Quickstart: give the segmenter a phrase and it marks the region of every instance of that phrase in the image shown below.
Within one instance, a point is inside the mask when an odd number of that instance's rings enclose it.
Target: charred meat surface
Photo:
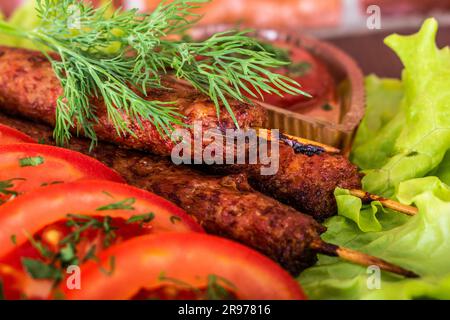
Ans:
[[[55,120],[56,101],[63,91],[58,79],[54,73],[50,63],[41,53],[29,50],[0,46],[0,105],[2,110],[14,115],[18,115],[54,126]],[[188,125],[192,125],[195,121],[201,121],[203,130],[214,128],[234,128],[235,126],[231,117],[223,106],[221,113],[220,121],[218,121],[215,107],[207,97],[191,89],[175,84],[170,78],[166,78],[166,87],[176,85],[176,89],[153,89],[148,94],[147,99],[168,102],[174,102],[180,114],[184,116],[183,122]],[[124,113],[123,117],[128,123],[128,127],[135,133],[136,137],[130,135],[118,136],[113,125],[109,120],[104,103],[92,98],[92,106],[96,111],[99,122],[95,129],[100,140],[112,142],[135,149],[150,151],[151,153],[161,155],[170,155],[174,143],[166,138],[161,137],[155,127],[147,120],[142,120],[142,127],[128,120]],[[230,105],[234,112],[240,128],[259,127],[263,126],[267,118],[265,110],[259,106],[230,101]]]
[[[311,246],[313,242],[318,240],[325,228],[309,216],[303,214],[290,207],[283,204],[254,190],[247,182],[246,176],[242,174],[222,176],[205,175],[185,166],[175,166],[169,160],[156,156],[147,155],[137,151],[123,149],[111,144],[103,143],[89,153],[89,141],[75,138],[71,142],[69,148],[93,156],[118,172],[132,185],[156,193],[181,207],[199,222],[207,232],[232,239],[247,245],[263,253],[277,262],[293,274],[297,274],[303,269],[315,263],[316,255]],[[51,128],[24,120],[13,118],[0,114],[0,123],[13,127],[46,144],[54,144]]]
[[[361,185],[357,168],[342,156],[324,153],[312,154],[308,150],[304,153],[296,153],[293,147],[286,144],[280,143],[279,170],[274,175],[268,176],[261,175],[261,164],[252,165],[210,166],[216,174],[243,173],[249,175],[251,185],[258,190],[321,220],[336,213],[336,204],[333,192],[336,187],[359,189]],[[40,54],[32,51],[0,47],[0,109],[5,112],[52,125],[55,123],[55,111],[57,98],[61,95],[62,89],[48,61]],[[147,99],[166,101],[175,101],[179,112],[186,117],[183,121],[189,125],[201,120],[203,129],[218,129],[222,132],[227,128],[234,128],[235,126],[229,114],[222,107],[220,119],[217,118],[215,107],[208,97],[171,82],[177,88],[170,90],[152,90]],[[173,142],[160,136],[156,129],[147,121],[143,121],[143,128],[129,121],[129,127],[136,133],[136,137],[128,135],[119,137],[109,121],[103,104],[93,98],[92,107],[96,109],[99,122],[95,129],[100,140],[114,143],[131,148],[150,152],[157,155],[167,156],[171,154]],[[241,128],[264,127],[267,117],[263,107],[230,101],[232,109]],[[210,142],[203,140],[204,146]]]

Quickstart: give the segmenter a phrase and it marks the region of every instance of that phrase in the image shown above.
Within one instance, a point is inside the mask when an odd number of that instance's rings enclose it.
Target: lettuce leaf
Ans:
[[[365,190],[394,198],[403,203],[416,205],[419,210],[418,216],[410,217],[388,210],[380,211],[378,205],[364,206],[359,199],[352,196],[345,190],[337,189],[335,193],[338,204],[339,215],[330,219],[325,223],[329,230],[322,236],[325,241],[362,251],[400,265],[421,275],[420,279],[406,279],[381,271],[379,287],[373,287],[375,274],[372,269],[345,262],[337,258],[321,256],[317,265],[304,271],[298,279],[311,299],[412,299],[419,298],[450,299],[450,188],[445,182],[450,183],[450,82],[450,53],[448,48],[438,49],[435,44],[437,25],[435,19],[427,19],[418,34],[410,36],[389,36],[385,42],[398,53],[405,66],[401,82],[391,79],[380,79],[372,75],[366,79],[367,101],[367,113],[357,133],[351,156],[352,160],[366,173],[363,182]]]
[[[15,26],[22,28],[24,30],[31,30],[39,25],[39,20],[36,14],[35,8],[35,4],[34,0],[27,0],[22,5],[17,8],[8,20],[8,22]],[[0,45],[4,45],[8,46],[25,48],[30,49],[37,49],[35,45],[30,41],[22,38],[10,36],[5,35],[0,33]]]
[[[440,165],[437,169],[433,174],[440,178],[440,179],[448,185],[450,185],[450,151],[448,151],[444,157],[444,158]]]
[[[336,258],[325,257],[321,256],[317,265],[304,271],[298,279],[310,298],[315,299],[402,299],[423,298],[450,299],[450,260],[448,256],[450,252],[450,188],[435,177],[427,177],[401,182],[395,196],[405,203],[414,203],[419,209],[419,214],[411,218],[390,211],[380,217],[380,222],[385,230],[380,232],[364,233],[351,220],[338,216],[327,221],[328,230],[322,238],[327,241],[362,251],[382,258],[414,271],[422,276],[420,279],[405,279],[386,273],[381,274],[380,289],[372,289],[367,284],[372,278],[367,268],[344,262]]]
[[[404,96],[396,116],[384,126],[395,133],[388,134],[388,139],[378,136],[384,133],[380,129],[375,137],[370,138],[372,144],[376,140],[388,148],[380,148],[374,144],[376,152],[372,155],[369,148],[356,148],[352,157],[358,164],[369,169],[364,170],[363,186],[365,190],[385,196],[391,196],[394,192],[397,185],[402,181],[424,176],[439,166],[450,147],[450,89],[450,52],[448,48],[440,49],[436,48],[435,40],[437,29],[437,23],[435,19],[427,19],[417,34],[409,36],[391,35],[384,42],[397,53],[405,66],[402,78],[404,90]],[[376,161],[372,164],[368,164],[373,155]]]
[[[380,223],[377,218],[377,213],[380,211],[386,212],[382,205],[379,201],[374,201],[367,205],[362,205],[362,200],[354,196],[350,195],[350,193],[347,189],[336,188],[334,194],[337,202],[337,206],[339,215],[343,216],[355,222],[358,226],[361,231],[366,232],[372,232],[381,231],[382,227]]]
[[[401,81],[394,79],[380,79],[373,74],[365,78],[366,104],[366,111],[365,116],[360,125],[352,147],[351,161],[363,170],[378,168],[382,167],[387,161],[388,157],[392,154],[394,143],[401,131],[404,121],[404,115],[400,110],[400,106],[404,95]]]

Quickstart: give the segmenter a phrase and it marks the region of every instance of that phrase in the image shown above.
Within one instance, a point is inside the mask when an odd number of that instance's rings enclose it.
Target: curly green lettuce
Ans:
[[[427,19],[418,34],[410,36],[389,36],[385,42],[398,53],[405,66],[401,82],[393,79],[380,79],[372,75],[366,79],[367,105],[366,115],[357,133],[350,158],[367,174],[363,180],[364,188],[369,191],[391,197],[403,203],[416,205],[419,210],[418,216],[410,217],[388,210],[381,210],[379,203],[364,206],[359,198],[351,196],[347,190],[339,189],[335,191],[339,214],[325,222],[328,229],[322,238],[329,242],[359,250],[382,258],[418,273],[422,277],[418,279],[405,279],[382,271],[379,286],[374,286],[375,275],[372,269],[348,263],[336,258],[321,256],[317,265],[304,271],[298,279],[311,299],[415,299],[419,298],[450,299],[450,188],[446,183],[450,182],[450,83],[450,53],[448,48],[438,49],[435,44],[437,25],[435,19]]]
[[[363,168],[366,175],[363,180],[364,190],[390,197],[399,183],[406,180],[424,176],[439,166],[450,146],[450,52],[448,47],[441,49],[437,48],[435,41],[438,26],[435,19],[427,19],[417,34],[409,36],[391,35],[384,42],[395,51],[402,61],[405,67],[402,78],[404,96],[400,104],[397,114],[370,138],[373,144],[372,151],[366,143],[366,148],[357,145],[353,152],[352,159]],[[370,157],[375,160],[370,164]],[[364,125],[362,133],[357,135],[364,135]],[[390,132],[386,134],[384,128]]]
[[[350,194],[349,190],[338,188],[337,187],[334,193],[336,199],[338,211],[340,215],[354,221],[362,232],[372,232],[381,231],[382,227],[376,215],[380,212],[387,212],[379,201],[374,201],[369,204],[363,204],[361,199],[351,195]]]
[[[364,170],[380,168],[386,163],[388,158],[393,153],[394,142],[400,134],[404,123],[404,116],[400,106],[404,96],[402,82],[396,79],[380,79],[373,74],[365,78],[366,104],[366,109],[365,116],[360,125],[352,147],[351,161]]]
[[[298,279],[310,298],[315,299],[404,299],[425,298],[450,299],[450,261],[448,257],[450,252],[450,188],[435,177],[425,177],[400,183],[395,196],[404,203],[415,204],[419,209],[419,214],[411,218],[390,211],[380,216],[379,220],[384,231],[366,233],[360,230],[354,222],[342,216],[333,217],[325,223],[329,229],[323,237],[326,241],[359,250],[382,258],[414,271],[420,275],[421,279],[406,279],[386,273],[381,273],[380,288],[375,288],[369,284],[373,279],[373,275],[370,269],[345,262],[339,259],[321,256],[317,265],[304,271]]]

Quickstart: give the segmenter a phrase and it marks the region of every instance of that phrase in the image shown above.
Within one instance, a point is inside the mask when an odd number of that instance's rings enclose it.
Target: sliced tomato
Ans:
[[[53,282],[33,279],[24,272],[6,264],[0,263],[0,273],[1,291],[0,293],[4,299],[11,300],[16,300],[28,298],[39,299],[47,299],[52,289]]]
[[[35,234],[44,228],[60,220],[66,219],[68,214],[80,214],[92,216],[105,216],[105,213],[113,218],[118,217],[126,219],[139,215],[153,213],[154,215],[151,221],[151,225],[154,231],[194,231],[201,232],[202,228],[180,208],[168,201],[152,193],[124,184],[107,181],[86,180],[44,187],[28,193],[0,207],[0,255],[0,259],[29,240],[27,236]],[[124,210],[124,204],[133,209]],[[109,210],[116,207],[118,210]]]
[[[27,135],[11,127],[4,125],[0,124],[0,145],[18,143],[33,143],[37,142],[34,139]]]
[[[312,96],[283,94],[283,96],[279,96],[274,94],[263,93],[263,101],[269,104],[281,107],[298,109],[307,108],[315,106],[322,106],[333,100],[335,86],[333,78],[330,72],[325,64],[305,49],[294,47],[288,47],[281,45],[279,47],[285,47],[289,52],[289,56],[292,62],[290,66],[274,69],[272,71],[289,77],[301,84],[301,89]]]
[[[290,275],[270,259],[249,248],[229,240],[209,235],[196,233],[159,233],[161,234],[141,236],[111,247],[99,254],[99,261],[89,261],[81,266],[81,289],[69,289],[65,282],[60,285],[66,299],[123,299],[156,297],[160,298],[167,296],[167,292],[161,294],[166,288],[173,292],[178,290],[178,294],[171,294],[172,297],[186,296],[186,291],[190,291],[196,298],[216,298],[221,295],[225,298],[248,299],[306,299],[298,284]],[[210,293],[215,290],[214,297],[202,296],[202,293]]]
[[[7,299],[17,299],[22,296],[31,299],[44,299],[49,297],[55,276],[42,277],[34,275],[24,263],[24,259],[38,265],[37,269],[48,268],[63,276],[67,266],[95,258],[103,249],[135,237],[159,232],[176,231],[181,232],[192,231],[203,232],[202,228],[197,224],[182,210],[166,200],[148,192],[123,184],[106,181],[87,180],[57,185],[48,186],[28,193],[0,207],[0,238],[5,241],[0,247],[0,281],[3,285],[4,295]],[[62,258],[63,251],[71,249],[64,254],[66,258]],[[66,260],[68,254],[71,260]]]
[[[109,180],[119,182],[124,182],[123,178],[114,171],[95,159],[74,151],[56,147],[36,144],[22,143],[18,144],[0,145],[0,195],[3,195],[2,201],[8,200],[11,197],[46,185],[74,181],[82,179],[96,179]]]

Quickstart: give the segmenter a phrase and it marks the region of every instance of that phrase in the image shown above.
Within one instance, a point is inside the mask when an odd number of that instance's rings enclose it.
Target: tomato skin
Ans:
[[[11,127],[4,125],[0,124],[0,145],[18,143],[37,143],[34,139],[27,135]]]
[[[21,143],[19,144],[0,145],[0,181],[19,178],[22,180],[16,180],[12,189],[17,192],[22,193],[38,188],[45,184],[68,182],[84,179],[97,179],[108,180],[118,182],[124,182],[124,180],[120,175],[97,160],[77,152],[62,148],[37,144]],[[32,157],[42,157],[44,163],[34,166],[21,166],[20,159],[29,158]]]
[[[298,63],[305,63],[309,66],[300,76],[289,70],[289,67],[283,67],[272,70],[273,72],[287,76],[291,78],[301,85],[301,90],[312,96],[283,94],[283,96],[279,96],[274,94],[263,93],[263,98],[257,97],[266,103],[280,107],[294,110],[305,109],[325,104],[334,98],[334,80],[325,64],[305,49],[279,44],[281,45],[274,44],[281,48],[285,47],[289,52],[289,56],[293,64]]]
[[[290,275],[270,259],[249,248],[229,240],[209,235],[196,233],[162,233],[153,235],[138,237],[112,247],[98,255],[101,263],[90,261],[81,266],[82,281],[81,290],[70,290],[63,283],[60,289],[64,292],[66,299],[128,299],[136,294],[142,288],[155,288],[163,283],[159,279],[162,271],[167,276],[184,282],[196,287],[204,286],[208,275],[220,276],[233,284],[235,288],[235,293],[238,299],[302,299],[306,298],[298,284]],[[107,270],[112,256],[116,264],[112,274],[106,275],[99,269],[100,265]]]
[[[128,216],[121,210],[116,210],[116,215],[120,217],[129,217],[150,212],[154,213],[155,217],[152,221],[152,225],[165,231],[185,231],[203,232],[202,228],[184,211],[170,202],[152,193],[124,184],[107,181],[95,180],[84,180],[75,182],[49,186],[30,192],[0,206],[0,259],[28,240],[24,231],[32,235],[46,226],[66,218],[67,213],[79,213],[95,215],[101,215],[101,211],[95,211],[99,207],[120,201],[126,198],[135,197],[134,210],[128,210]],[[174,215],[181,219],[174,223],[169,219]],[[10,239],[14,234],[15,244]]]

